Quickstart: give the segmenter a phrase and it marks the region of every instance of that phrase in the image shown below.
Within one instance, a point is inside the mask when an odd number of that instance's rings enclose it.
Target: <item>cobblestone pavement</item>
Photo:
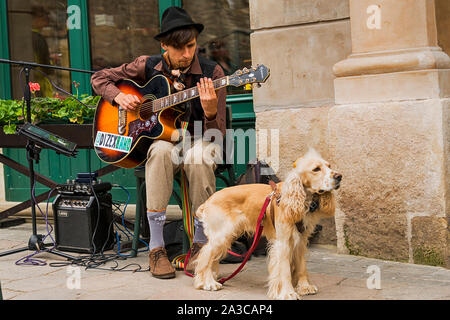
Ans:
[[[267,300],[266,285],[267,270],[265,257],[253,257],[241,273],[225,284],[222,290],[215,292],[208,292],[194,289],[191,278],[178,271],[175,279],[161,280],[152,277],[149,272],[123,272],[80,268],[80,286],[76,289],[77,283],[73,281],[75,273],[66,267],[50,267],[48,263],[66,260],[50,253],[41,253],[35,257],[47,262],[46,266],[16,266],[15,262],[32,252],[26,251],[0,258],[0,280],[4,300],[148,300]],[[427,266],[372,259],[363,257],[337,254],[334,247],[311,246],[308,257],[308,269],[311,281],[320,289],[316,295],[304,296],[303,300],[402,300],[406,299],[433,300],[450,300],[450,270],[438,267]],[[0,230],[0,252],[25,246],[31,233],[31,224],[26,224]],[[148,268],[148,253],[141,253],[135,258],[119,261],[120,267],[133,263],[138,264],[144,269]],[[224,276],[233,272],[237,265],[221,265],[220,275]],[[38,233],[45,234],[44,225],[38,225]],[[101,268],[115,266],[112,262]],[[135,269],[136,265],[128,267],[128,270]],[[379,282],[375,281],[379,273]]]

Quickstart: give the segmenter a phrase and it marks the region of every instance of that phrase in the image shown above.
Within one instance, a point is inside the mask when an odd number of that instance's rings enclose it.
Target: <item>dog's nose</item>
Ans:
[[[340,182],[342,179],[342,175],[338,173],[336,173],[333,177],[334,179]]]

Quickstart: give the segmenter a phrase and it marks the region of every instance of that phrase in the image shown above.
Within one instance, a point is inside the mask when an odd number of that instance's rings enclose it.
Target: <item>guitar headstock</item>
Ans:
[[[256,83],[263,83],[267,80],[270,75],[270,69],[263,65],[258,65],[255,67],[251,67],[250,69],[246,68],[236,71],[233,75],[229,76],[229,85],[235,86],[237,87],[249,84]]]

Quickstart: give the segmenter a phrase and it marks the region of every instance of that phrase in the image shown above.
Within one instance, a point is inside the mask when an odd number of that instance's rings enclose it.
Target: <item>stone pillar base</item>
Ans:
[[[380,74],[356,76],[345,77],[335,79],[335,94],[336,104],[363,103],[367,102],[396,101],[431,99],[450,98],[450,68],[443,70],[422,70]]]
[[[331,108],[329,112],[329,144],[330,154],[337,167],[344,176],[342,186],[337,195],[339,207],[336,213],[337,243],[339,252],[391,260],[450,267],[448,245],[448,220],[450,215],[448,205],[450,159],[449,161],[450,144],[449,125],[450,99],[427,99],[411,101],[342,104]],[[359,97],[353,96],[353,100],[360,98],[360,91],[366,94],[365,77],[355,80],[353,93]],[[382,79],[388,79],[390,74],[378,76],[380,81],[369,83],[375,88],[379,84],[388,89],[389,83],[383,84]],[[440,75],[448,72],[428,72],[429,78],[438,81]],[[415,77],[418,73],[407,73],[396,76]],[[339,86],[340,81],[350,81],[346,78],[337,80]],[[395,83],[401,86],[402,81],[397,79]],[[394,93],[395,89],[390,88],[387,92]],[[411,82],[405,81],[411,86]]]

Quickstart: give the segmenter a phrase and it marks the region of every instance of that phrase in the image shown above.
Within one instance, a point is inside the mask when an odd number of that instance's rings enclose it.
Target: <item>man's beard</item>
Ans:
[[[169,56],[168,59],[170,64],[170,68],[173,69],[185,69],[189,67],[192,63],[193,59],[192,59],[189,61],[182,61],[177,63],[173,63]]]
[[[192,61],[192,60],[188,61],[180,62],[177,64],[173,65],[173,69],[185,69],[189,67],[191,65]]]

